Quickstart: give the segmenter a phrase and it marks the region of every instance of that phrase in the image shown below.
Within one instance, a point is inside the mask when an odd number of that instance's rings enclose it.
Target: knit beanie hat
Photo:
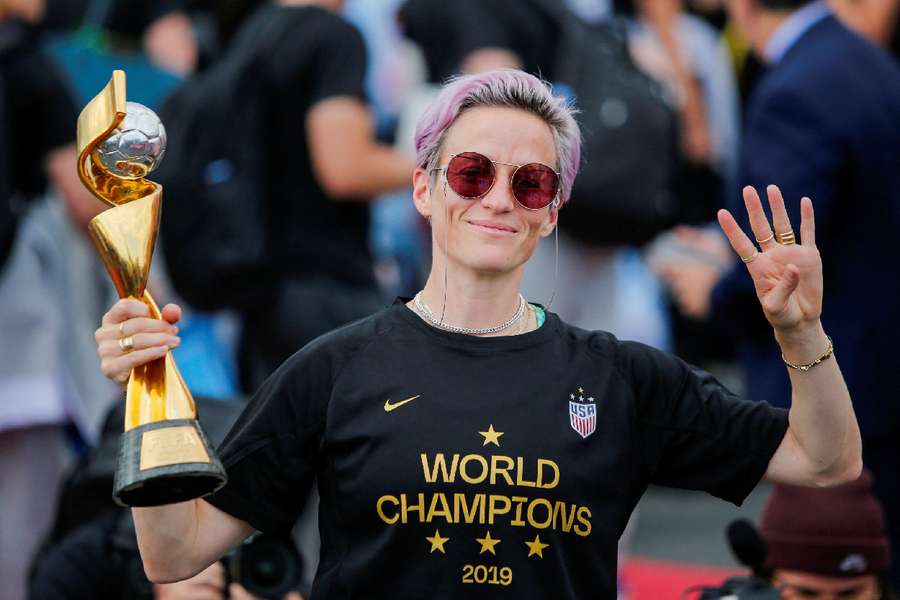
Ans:
[[[860,478],[853,482],[829,488],[810,488],[779,484],[775,486],[764,510],[760,530],[768,549],[766,566],[775,569],[787,569],[833,576],[856,576],[880,572],[886,569],[891,560],[882,507],[871,492],[872,476],[865,469]]]

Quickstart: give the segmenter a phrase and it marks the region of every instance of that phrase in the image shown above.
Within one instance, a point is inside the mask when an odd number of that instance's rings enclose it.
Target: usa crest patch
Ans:
[[[578,395],[574,394],[570,394],[569,407],[570,425],[582,438],[586,438],[594,432],[596,428],[597,416],[597,408],[593,397],[589,397],[585,398],[583,388],[578,388]]]

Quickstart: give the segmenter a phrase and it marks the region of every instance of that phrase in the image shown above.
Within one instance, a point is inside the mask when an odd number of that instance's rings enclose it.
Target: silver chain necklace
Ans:
[[[484,328],[470,328],[454,326],[436,319],[430,309],[424,303],[421,298],[422,291],[419,291],[414,298],[414,304],[422,316],[432,325],[440,329],[456,333],[471,335],[482,335],[496,333],[505,330],[521,319],[524,313],[526,304],[524,298],[519,293],[519,304],[516,312],[512,318],[501,324],[492,327]]]

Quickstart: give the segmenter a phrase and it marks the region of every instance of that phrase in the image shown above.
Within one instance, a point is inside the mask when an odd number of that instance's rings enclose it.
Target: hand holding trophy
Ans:
[[[86,105],[79,116],[77,133],[79,178],[92,193],[111,207],[94,218],[89,225],[91,237],[111,277],[120,297],[137,299],[147,305],[151,318],[161,319],[159,308],[146,290],[152,255],[159,227],[162,186],[143,178],[161,161],[165,148],[165,131],[157,116],[143,105],[126,101],[124,72],[117,70],[103,90]],[[204,496],[220,488],[226,481],[224,470],[212,451],[198,423],[195,403],[170,353],[133,369],[127,384],[125,428],[120,444],[113,496],[118,503],[128,506],[152,506],[177,502]],[[118,342],[124,351],[134,342],[125,337]]]

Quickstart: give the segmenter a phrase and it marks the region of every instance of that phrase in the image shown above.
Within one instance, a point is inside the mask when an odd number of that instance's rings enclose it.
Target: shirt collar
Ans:
[[[774,64],[780,61],[786,53],[799,39],[802,35],[818,22],[832,13],[825,0],[817,0],[795,11],[778,26],[765,47],[764,52],[765,60],[770,64]]]

